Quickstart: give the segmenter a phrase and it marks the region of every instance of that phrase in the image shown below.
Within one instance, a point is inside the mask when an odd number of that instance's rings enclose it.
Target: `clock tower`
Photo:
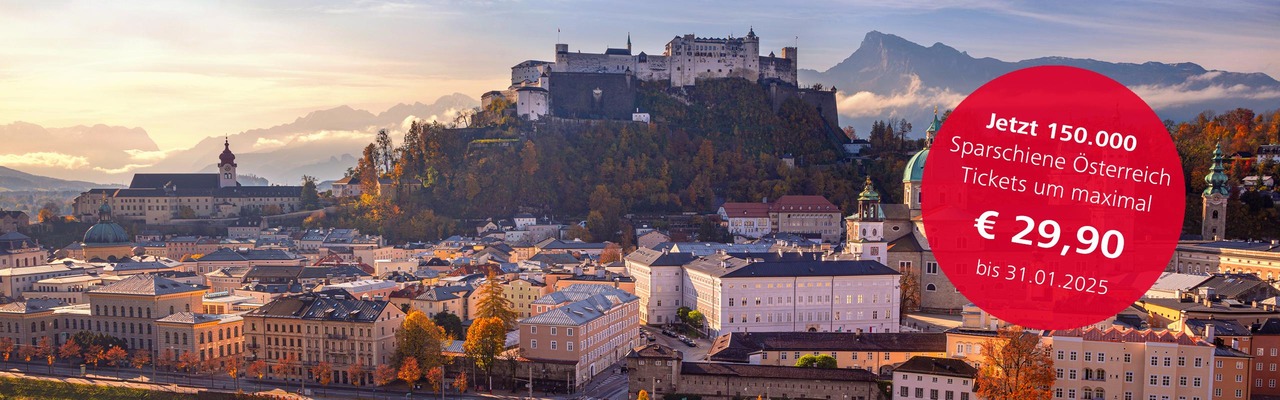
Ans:
[[[1208,186],[1202,194],[1203,203],[1202,212],[1202,239],[1207,240],[1225,240],[1225,219],[1229,192],[1227,186],[1228,176],[1224,173],[1223,160],[1223,154],[1219,143],[1213,154],[1213,164],[1210,171],[1204,179]]]
[[[871,179],[867,177],[863,192],[858,196],[858,208],[856,213],[845,218],[846,228],[846,245],[845,252],[853,255],[860,260],[874,260],[887,265],[887,244],[884,240],[884,234],[885,216],[880,204],[880,196],[873,186]]]
[[[219,155],[220,162],[218,163],[219,187],[221,188],[238,186],[236,169],[235,156],[229,148],[229,140],[224,139],[224,151]]]

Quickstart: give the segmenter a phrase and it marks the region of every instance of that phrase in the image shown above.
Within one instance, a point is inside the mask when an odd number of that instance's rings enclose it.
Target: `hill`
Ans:
[[[29,191],[85,191],[91,188],[112,187],[112,185],[103,185],[89,182],[64,180],[35,175],[2,166],[0,166],[0,192]]]
[[[456,220],[508,216],[523,211],[563,217],[566,221],[586,219],[592,240],[625,240],[631,230],[620,223],[623,214],[711,213],[722,201],[758,201],[790,194],[820,194],[847,209],[863,184],[857,167],[842,161],[842,155],[829,138],[830,128],[815,108],[795,98],[782,103],[775,112],[764,87],[742,79],[701,80],[696,88],[672,91],[664,82],[642,83],[636,105],[653,113],[655,122],[561,120],[550,118],[531,123],[511,117],[507,105],[499,101],[476,117],[470,129],[447,129],[440,125],[414,125],[399,148],[389,152],[371,144],[364,151],[356,171],[362,176],[386,175],[401,183],[393,196],[367,197],[324,219],[309,221],[315,224],[359,227],[362,231],[379,232],[394,240],[430,240],[460,230]],[[386,153],[394,154],[391,169],[377,162]],[[789,167],[781,157],[793,155],[797,166]]]

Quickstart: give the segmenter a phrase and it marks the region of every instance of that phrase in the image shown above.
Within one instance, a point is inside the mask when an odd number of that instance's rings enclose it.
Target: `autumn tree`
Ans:
[[[78,357],[81,355],[82,349],[74,340],[68,340],[61,345],[58,350],[59,356],[65,360],[70,360]]]
[[[118,368],[125,365],[128,358],[128,353],[123,347],[112,347],[106,351],[103,356],[103,360],[107,362],[111,366],[117,368],[117,376],[119,372]]]
[[[255,377],[260,380],[265,378],[269,368],[265,360],[260,359],[246,365],[246,375],[250,376]]]
[[[901,291],[900,311],[902,315],[919,310],[920,304],[920,279],[918,274],[914,268],[908,266],[901,268],[900,285]]]
[[[514,311],[512,302],[504,296],[504,287],[491,270],[485,283],[477,293],[480,297],[477,303],[476,320],[487,318],[496,318],[500,320],[505,330],[513,330],[519,315]]]
[[[1000,329],[997,337],[986,341],[981,350],[981,367],[975,383],[979,397],[993,400],[1050,399],[1052,386],[1055,380],[1050,346],[1042,344],[1038,335],[1026,332],[1019,326]]]
[[[433,367],[426,371],[425,376],[426,381],[431,390],[439,392],[443,390],[444,373],[442,367]]]
[[[405,381],[409,385],[411,392],[415,383],[421,378],[423,374],[416,357],[405,357],[401,363],[397,376],[400,379]]]
[[[469,384],[467,375],[465,371],[461,371],[455,378],[453,382],[452,386],[461,393],[465,393]]]
[[[199,372],[201,365],[200,359],[194,352],[186,351],[187,352],[182,352],[178,359],[177,367],[189,373],[194,374]]]
[[[0,355],[2,355],[5,362],[9,361],[10,357],[13,352],[15,348],[15,344],[13,339],[9,337],[0,337]]]
[[[378,180],[379,176],[378,171],[377,148],[372,142],[364,149],[362,157],[358,161],[355,172],[362,186],[362,192],[370,196],[378,196]]]
[[[41,223],[48,223],[57,221],[61,212],[61,207],[56,203],[52,201],[48,201],[41,207],[37,214],[37,220]]]
[[[135,350],[130,362],[133,367],[137,369],[141,369],[145,366],[151,363],[151,359],[150,352],[142,349],[137,349],[139,350]]]
[[[51,339],[47,335],[38,341],[36,352],[36,356],[46,360],[48,365],[49,371],[52,375],[52,366],[58,355],[58,349],[53,346]]]
[[[492,371],[498,357],[505,348],[507,330],[502,320],[496,317],[488,317],[475,319],[468,331],[467,339],[464,343],[464,350],[467,356],[473,360],[477,368],[485,372],[489,382],[489,387],[492,387]]]
[[[423,313],[415,310],[408,314],[402,324],[401,329],[396,332],[396,346],[392,361],[396,365],[403,365],[405,359],[410,358],[415,359],[417,366],[420,370],[444,365],[446,360],[442,354],[445,345],[451,340],[445,332]]]
[[[381,364],[375,369],[373,374],[374,382],[377,386],[384,386],[397,379],[397,370],[389,365],[385,364]]]
[[[368,371],[366,365],[358,358],[355,363],[349,364],[346,370],[348,376],[351,384],[357,387],[362,386],[365,382],[365,377]]]
[[[599,263],[604,265],[622,260],[622,250],[621,246],[615,243],[607,243],[599,257]]]
[[[93,344],[86,349],[83,358],[86,363],[93,365],[95,369],[99,366],[99,362],[104,361],[106,351],[101,345]]]
[[[244,367],[244,361],[241,357],[233,356],[225,359],[223,366],[224,371],[232,378],[236,388],[238,391],[240,389],[239,382],[239,373]]]
[[[333,374],[332,365],[326,361],[322,361],[311,367],[311,372],[317,379],[320,384],[325,387],[333,381]]]
[[[642,389],[638,392],[637,396],[637,400],[650,400],[650,396],[649,396],[648,392]]]
[[[159,358],[155,362],[156,366],[166,369],[169,369],[175,367],[175,363],[176,357],[172,349],[166,348],[160,353]]]
[[[282,378],[287,380],[289,376],[293,374],[293,369],[300,363],[295,353],[287,353],[276,360],[277,364],[275,370],[277,378]]]

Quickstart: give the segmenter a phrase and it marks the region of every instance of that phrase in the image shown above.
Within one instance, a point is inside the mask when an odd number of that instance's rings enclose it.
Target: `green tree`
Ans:
[[[829,369],[833,369],[838,367],[837,360],[832,356],[825,354],[815,355],[809,354],[803,356],[795,362],[795,367],[803,367]]]
[[[307,175],[303,175],[302,180],[303,182],[300,200],[302,204],[303,209],[308,210],[314,210],[320,208],[319,199],[319,195],[317,191],[317,181],[315,177]]]
[[[705,315],[697,310],[692,310],[687,314],[687,318],[686,320],[688,324],[696,328],[700,328],[705,321]]]
[[[462,321],[458,316],[447,311],[443,311],[439,313],[436,313],[432,318],[434,323],[444,329],[445,332],[450,336],[456,339],[466,338],[466,331]]]

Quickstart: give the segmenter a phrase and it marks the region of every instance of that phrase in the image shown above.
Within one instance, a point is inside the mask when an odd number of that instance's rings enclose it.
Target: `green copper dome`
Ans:
[[[925,163],[927,156],[935,135],[939,131],[942,124],[937,114],[937,108],[935,107],[934,114],[934,118],[930,125],[926,130],[926,138],[925,147],[910,158],[904,170],[903,182],[918,182],[922,180]]]
[[[105,201],[99,209],[99,222],[94,225],[87,230],[82,241],[86,245],[100,245],[121,244],[130,243],[129,237],[122,227],[112,221],[111,208]]]
[[[1210,173],[1205,176],[1204,179],[1208,186],[1202,194],[1206,196],[1214,194],[1220,194],[1224,196],[1230,196],[1227,187],[1228,176],[1224,173],[1223,160],[1223,155],[1220,144],[1218,144],[1213,154],[1213,164],[1211,168]]]
[[[909,159],[904,170],[903,178],[903,182],[921,182],[923,175],[923,171],[927,157],[930,149],[926,147],[918,152]]]

